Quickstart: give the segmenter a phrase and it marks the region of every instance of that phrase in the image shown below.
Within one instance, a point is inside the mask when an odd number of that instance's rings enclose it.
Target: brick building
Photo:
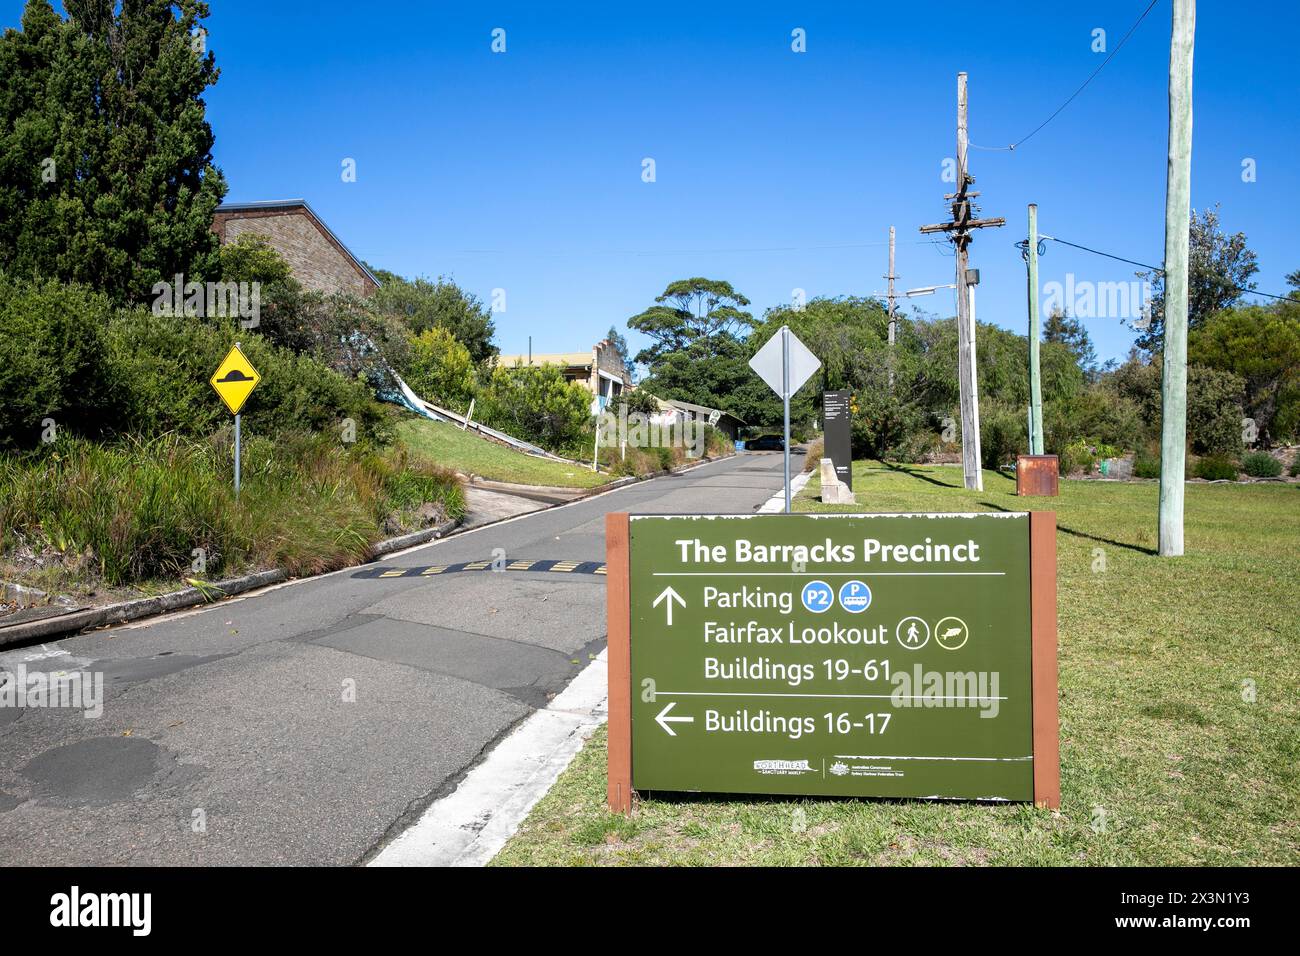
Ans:
[[[365,297],[379,288],[379,282],[366,266],[338,239],[303,199],[292,200],[221,204],[214,214],[212,228],[223,244],[249,233],[263,236],[288,263],[295,278],[307,289],[329,293],[346,292]]]

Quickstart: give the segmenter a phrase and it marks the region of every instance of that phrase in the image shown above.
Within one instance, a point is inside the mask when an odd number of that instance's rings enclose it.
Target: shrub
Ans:
[[[566,381],[559,367],[552,365],[513,368],[495,367],[485,388],[480,392],[478,406],[480,420],[515,437],[535,443],[554,453],[577,457],[589,453],[586,436],[594,426],[590,410],[592,396],[582,385]]]
[[[1027,449],[1027,423],[1026,416],[1003,405],[992,405],[984,415],[981,424],[981,440],[982,466],[987,469],[995,469],[1015,460],[1016,456]]]
[[[940,433],[923,428],[911,433],[893,449],[892,456],[894,460],[910,463],[920,463],[926,461],[943,450]]]
[[[1096,464],[1096,457],[1087,439],[1078,439],[1064,446],[1058,453],[1058,468],[1061,475],[1067,476],[1078,473],[1091,474]]]
[[[414,391],[422,397],[453,410],[464,411],[470,402],[475,387],[474,366],[469,351],[444,328],[435,325],[416,336],[411,343],[410,357],[405,372],[405,378]]]
[[[1217,480],[1236,480],[1238,476],[1238,467],[1235,461],[1224,456],[1212,455],[1197,459],[1193,468],[1194,477],[1212,481]]]
[[[625,390],[621,393],[616,405],[612,410],[616,415],[621,414],[621,406],[627,406],[628,414],[637,413],[648,415],[653,415],[659,412],[659,404],[657,399],[651,394],[643,389],[637,389]]]
[[[724,433],[715,427],[705,424],[704,429],[704,454],[710,457],[718,457],[733,453],[735,449],[734,442]]]
[[[1159,477],[1161,469],[1160,456],[1160,451],[1158,447],[1143,446],[1135,455],[1133,473],[1136,478],[1155,479]]]
[[[1242,433],[1244,413],[1243,409],[1244,379],[1230,372],[1198,365],[1190,365],[1188,369],[1187,400],[1187,434],[1194,452],[1221,459],[1238,459],[1243,451]]]
[[[852,457],[856,459],[896,457],[896,450],[903,446],[913,434],[924,429],[926,425],[926,416],[917,404],[901,402],[884,390],[877,392],[863,392],[855,395],[851,432]]]
[[[122,314],[107,328],[108,360],[118,414],[116,430],[148,436],[174,432],[189,436],[207,435],[231,423],[231,416],[209,385],[209,378],[234,341],[234,333],[199,319],[162,317],[138,310]],[[337,431],[344,419],[352,419],[359,440],[387,438],[382,411],[363,382],[345,378],[313,360],[271,345],[252,331],[239,334],[242,349],[263,378],[248,400],[242,417],[249,434],[273,434],[283,431]]]
[[[1249,476],[1259,478],[1272,478],[1280,476],[1283,470],[1282,462],[1264,451],[1256,451],[1246,455],[1242,461],[1242,470]]]
[[[803,469],[805,471],[813,471],[819,469],[821,459],[825,457],[824,442],[824,438],[818,438],[809,444],[805,458]]]
[[[1044,406],[1044,447],[1061,447],[1081,439],[1088,439],[1090,443],[1101,442],[1123,449],[1134,448],[1143,434],[1139,405],[1114,391],[1100,386],[1094,386],[1066,400],[1047,402]],[[1024,409],[1017,412],[1023,430],[1026,426]]]
[[[1300,476],[1300,452],[1296,456],[1293,460],[1288,472],[1289,476],[1294,477]]]
[[[56,434],[63,428],[82,434],[95,434],[112,419],[102,331],[114,309],[107,298],[76,285],[66,286],[52,280],[13,280],[0,273],[0,450],[32,447],[41,442],[45,419],[53,419]]]

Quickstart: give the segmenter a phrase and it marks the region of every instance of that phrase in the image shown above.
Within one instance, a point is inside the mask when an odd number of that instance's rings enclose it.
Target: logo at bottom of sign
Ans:
[[[805,773],[818,773],[819,769],[810,765],[809,760],[767,759],[753,760],[753,767],[756,772],[766,775],[797,775]]]

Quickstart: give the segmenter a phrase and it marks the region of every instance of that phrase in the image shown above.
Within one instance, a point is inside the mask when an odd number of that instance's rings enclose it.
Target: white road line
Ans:
[[[607,677],[606,652],[602,651],[545,709],[535,712],[473,768],[453,792],[430,805],[419,820],[385,847],[368,865],[373,866],[482,866],[492,859],[514,833],[535,804],[545,795],[597,727],[606,719]]]
[[[784,513],[784,488],[782,488],[760,507],[756,513],[760,514],[777,513]],[[799,493],[812,477],[812,472],[802,472],[791,480],[791,499]]]

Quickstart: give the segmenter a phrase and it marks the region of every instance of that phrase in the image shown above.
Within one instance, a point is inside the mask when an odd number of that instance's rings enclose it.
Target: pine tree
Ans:
[[[1078,319],[1070,317],[1066,311],[1058,306],[1052,309],[1044,324],[1042,337],[1044,342],[1052,342],[1064,344],[1072,352],[1079,367],[1085,374],[1090,375],[1095,372],[1097,363],[1096,352],[1086,329]]]
[[[88,284],[120,302],[148,301],[154,284],[180,273],[188,281],[219,277],[218,242],[210,228],[213,213],[226,191],[225,179],[212,162],[213,135],[205,116],[204,92],[220,75],[200,25],[209,8],[197,0],[124,0],[119,7],[113,0],[66,0],[67,21],[55,13],[48,0],[28,0],[20,31],[7,31],[0,41],[0,267],[15,274],[45,276]]]

